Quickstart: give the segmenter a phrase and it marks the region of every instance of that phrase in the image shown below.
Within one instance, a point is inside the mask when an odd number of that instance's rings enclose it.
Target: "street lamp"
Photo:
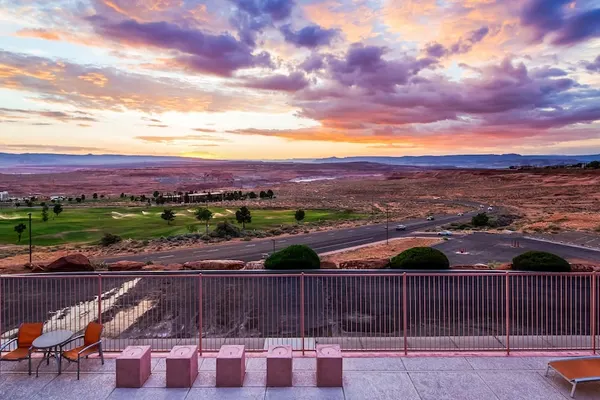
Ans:
[[[32,214],[30,213],[28,213],[29,221],[29,261],[30,267],[32,264]]]

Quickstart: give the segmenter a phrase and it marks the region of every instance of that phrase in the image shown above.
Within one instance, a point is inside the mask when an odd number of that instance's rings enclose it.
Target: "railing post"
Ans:
[[[508,270],[505,274],[505,309],[506,331],[506,345],[507,355],[510,355],[510,303],[509,299],[510,295],[509,284],[509,274]]]
[[[407,274],[408,273],[404,272],[402,282],[403,280],[402,287],[402,303],[403,325],[403,337],[404,353],[406,356],[408,352],[407,333],[408,322],[407,319]]]
[[[199,355],[202,356],[203,350],[202,341],[203,319],[203,304],[202,300],[203,296],[203,286],[202,273],[198,273],[198,283],[199,287],[198,292],[198,311],[199,315],[198,319],[199,337],[199,343],[198,347],[199,351]]]
[[[102,322],[102,275],[98,273],[98,323],[101,324]]]
[[[595,270],[591,275],[592,282],[591,283],[591,305],[590,309],[591,313],[590,319],[591,327],[592,350],[594,355],[596,352],[596,321],[597,289],[597,276]]]
[[[305,308],[304,305],[305,301],[304,290],[305,285],[304,278],[304,274],[302,271],[300,278],[300,319],[301,341],[301,347],[302,355],[305,355],[305,319],[304,312]]]

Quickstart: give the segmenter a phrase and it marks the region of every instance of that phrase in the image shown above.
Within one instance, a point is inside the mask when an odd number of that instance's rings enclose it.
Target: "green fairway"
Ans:
[[[45,246],[69,243],[86,243],[97,242],[106,233],[116,234],[125,239],[146,239],[188,233],[188,226],[195,226],[200,233],[204,233],[204,223],[196,220],[194,215],[195,207],[191,205],[184,207],[171,207],[176,213],[176,220],[169,225],[160,216],[164,207],[70,207],[65,204],[63,213],[55,217],[50,206],[50,219],[43,223],[40,208],[0,209],[0,244],[16,244],[18,237],[13,228],[20,223],[28,224],[28,212],[32,213],[33,244]],[[247,230],[258,230],[274,228],[284,225],[295,224],[294,210],[252,210],[252,223],[246,225]],[[306,210],[305,222],[362,218],[361,214],[330,210]],[[227,220],[237,224],[235,217],[235,209],[208,207],[214,214],[214,219],[210,221],[211,228],[219,221]],[[25,230],[20,244],[27,244],[29,232]]]

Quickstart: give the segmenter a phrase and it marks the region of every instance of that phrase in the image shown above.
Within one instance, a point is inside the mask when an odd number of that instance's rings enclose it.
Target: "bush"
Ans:
[[[274,253],[267,258],[264,265],[265,269],[278,270],[295,270],[316,269],[320,269],[320,258],[310,247],[303,245],[292,245]]]
[[[219,222],[211,233],[212,236],[222,238],[230,237],[230,238],[234,237],[236,238],[241,237],[241,230],[236,226],[226,221],[222,222]]]
[[[472,217],[472,225],[476,227],[481,227],[486,226],[489,222],[489,218],[486,213],[480,213]]]
[[[416,247],[404,251],[391,259],[391,268],[396,269],[423,269],[434,270],[449,269],[449,261],[445,254],[438,250],[430,247]]]
[[[122,241],[122,239],[120,236],[108,233],[107,233],[101,238],[100,242],[102,246],[109,246],[118,243]]]
[[[514,270],[541,272],[571,272],[571,265],[563,258],[554,254],[540,251],[528,251],[514,258],[512,262]]]

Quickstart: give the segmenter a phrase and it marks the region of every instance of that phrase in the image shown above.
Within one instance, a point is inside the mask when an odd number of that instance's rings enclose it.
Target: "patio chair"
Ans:
[[[547,377],[550,367],[570,383],[572,384],[571,397],[573,398],[578,383],[600,381],[600,356],[587,356],[583,357],[576,357],[550,360],[546,372]]]
[[[70,362],[74,362],[77,363],[77,378],[79,381],[80,375],[80,361],[82,357],[88,358],[89,355],[97,353],[100,355],[102,365],[104,365],[104,361],[101,336],[103,329],[103,325],[96,322],[90,322],[86,328],[84,334],[72,338],[61,346],[61,350],[62,356]],[[73,341],[83,339],[83,345],[66,351],[62,351],[62,348]]]
[[[0,347],[0,361],[17,361],[28,360],[28,370],[30,376],[31,374],[31,362],[32,344],[35,339],[42,335],[43,331],[43,323],[22,323],[18,329],[17,337],[11,340]],[[2,356],[2,352],[15,342],[16,342],[16,348]]]

